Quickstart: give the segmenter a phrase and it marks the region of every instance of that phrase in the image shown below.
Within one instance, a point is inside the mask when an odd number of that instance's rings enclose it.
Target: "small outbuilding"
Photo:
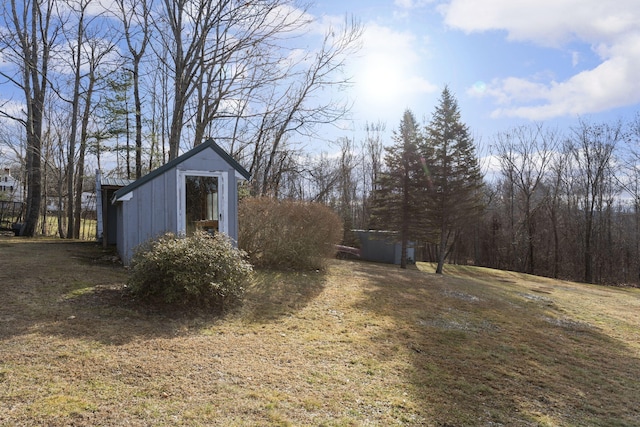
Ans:
[[[199,229],[213,233],[220,232],[226,234],[235,241],[238,235],[238,182],[250,179],[250,174],[225,151],[210,139],[146,175],[114,192],[111,201],[116,206],[116,217],[115,232],[117,250],[124,264],[128,266],[136,246],[167,232],[183,235],[187,235]]]
[[[360,242],[360,254],[361,258],[368,261],[392,264],[401,264],[402,247],[397,232],[370,230],[354,230]],[[415,243],[410,241],[407,250],[407,259],[411,262],[415,262]]]

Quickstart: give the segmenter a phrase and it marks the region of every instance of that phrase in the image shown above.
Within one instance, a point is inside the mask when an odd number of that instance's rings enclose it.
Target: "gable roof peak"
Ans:
[[[244,179],[249,180],[252,175],[234,159],[211,138],[208,138],[206,141],[196,146],[190,150],[159,167],[126,186],[118,190],[114,194],[113,201],[116,201],[134,189],[144,184],[197,154],[209,148],[212,149]]]

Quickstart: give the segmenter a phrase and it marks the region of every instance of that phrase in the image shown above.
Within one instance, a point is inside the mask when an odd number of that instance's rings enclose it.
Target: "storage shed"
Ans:
[[[360,241],[361,254],[361,258],[368,261],[400,265],[401,261],[402,246],[399,240],[397,232],[369,230],[354,230]],[[407,260],[415,261],[415,246],[414,242],[409,242],[407,250]]]
[[[116,243],[118,252],[125,265],[129,264],[135,247],[144,242],[168,232],[187,235],[198,229],[210,232],[221,232],[236,240],[238,235],[238,182],[250,179],[250,174],[211,139],[117,191],[113,195],[112,202],[116,207]]]

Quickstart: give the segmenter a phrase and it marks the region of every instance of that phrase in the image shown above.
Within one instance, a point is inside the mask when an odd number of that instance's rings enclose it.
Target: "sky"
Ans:
[[[351,77],[353,84],[347,95],[353,103],[350,119],[340,123],[340,130],[326,131],[325,141],[309,143],[324,149],[327,142],[346,135],[357,141],[363,139],[365,124],[381,122],[386,125],[387,135],[397,128],[405,109],[410,109],[420,121],[427,123],[446,84],[457,98],[463,121],[468,125],[480,148],[489,146],[495,134],[523,124],[540,123],[563,130],[577,125],[579,118],[594,122],[611,122],[618,119],[631,120],[640,110],[640,0],[309,0],[314,3],[309,11],[320,22],[342,22],[345,16],[358,20],[364,27],[361,50],[347,60],[346,74]],[[6,90],[0,87],[0,100]]]
[[[353,102],[352,119],[343,126],[358,135],[366,123],[383,122],[389,131],[397,128],[405,108],[411,109],[419,120],[430,118],[444,86],[448,86],[458,100],[462,118],[478,141],[489,143],[493,135],[523,124],[540,123],[563,130],[576,125],[579,119],[598,122],[632,119],[640,108],[640,0],[619,0],[608,2],[600,0],[317,0],[311,11],[316,16],[353,16],[365,26],[361,51],[349,59],[347,71],[353,82],[349,95]]]

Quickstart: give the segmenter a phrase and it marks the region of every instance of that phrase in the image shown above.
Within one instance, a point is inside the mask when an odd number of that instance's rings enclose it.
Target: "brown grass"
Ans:
[[[97,245],[85,242],[0,238],[0,425],[87,426],[91,425],[352,426],[368,425],[499,426],[640,426],[640,291],[635,289],[603,288],[477,268],[449,267],[444,278],[430,273],[430,265],[406,272],[390,266],[344,261],[333,261],[326,273],[259,272],[243,307],[222,317],[203,313],[163,312],[153,307],[136,305],[122,290],[127,272]]]

